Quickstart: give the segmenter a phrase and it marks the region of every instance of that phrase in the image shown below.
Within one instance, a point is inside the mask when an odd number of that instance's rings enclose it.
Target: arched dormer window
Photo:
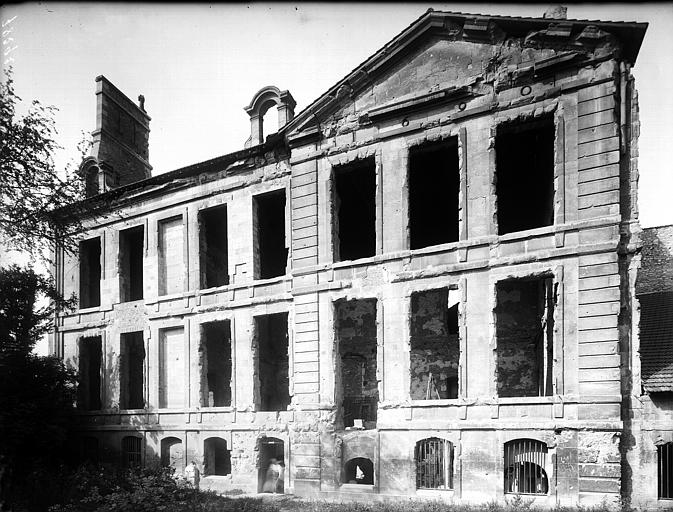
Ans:
[[[250,147],[258,145],[264,142],[264,117],[269,110],[276,106],[278,115],[278,122],[277,127],[279,130],[294,118],[294,108],[297,104],[288,90],[282,91],[274,86],[266,86],[258,91],[253,97],[249,105],[244,108],[250,117],[251,123],[251,135],[244,147]]]

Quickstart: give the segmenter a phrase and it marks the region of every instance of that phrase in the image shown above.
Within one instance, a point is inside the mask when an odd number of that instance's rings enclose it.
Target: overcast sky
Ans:
[[[8,5],[1,8],[3,31],[3,66],[13,65],[16,92],[25,100],[37,99],[60,109],[56,117],[60,143],[66,149],[57,156],[60,166],[73,157],[82,133],[95,129],[95,76],[103,74],[134,101],[143,93],[151,120],[150,159],[155,175],[244,148],[249,132],[249,118],[243,109],[258,89],[269,84],[290,90],[297,102],[297,113],[430,8],[437,10],[522,16],[541,16],[549,4],[450,4],[446,3],[374,4],[173,4],[76,4],[43,2]],[[640,99],[642,129],[640,141],[640,218],[644,227],[673,223],[673,15],[673,2],[649,4],[569,4],[568,18],[646,22],[650,24],[634,70]]]

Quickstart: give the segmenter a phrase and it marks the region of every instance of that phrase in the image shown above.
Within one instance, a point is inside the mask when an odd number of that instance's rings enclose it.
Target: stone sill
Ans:
[[[444,498],[453,497],[455,493],[455,489],[416,489],[416,495],[422,497],[437,498],[441,499]]]
[[[375,486],[370,484],[341,484],[340,489],[342,491],[354,492],[361,493],[376,493]]]

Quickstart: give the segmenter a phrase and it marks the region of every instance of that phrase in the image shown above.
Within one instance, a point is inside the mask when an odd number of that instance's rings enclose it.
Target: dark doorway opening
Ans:
[[[285,458],[284,457],[284,441],[276,438],[267,437],[260,440],[259,447],[258,492],[284,493]]]

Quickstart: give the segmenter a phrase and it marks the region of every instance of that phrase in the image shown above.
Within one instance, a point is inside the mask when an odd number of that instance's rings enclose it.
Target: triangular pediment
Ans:
[[[558,66],[573,63],[599,48],[606,48],[606,52],[622,52],[627,59],[634,60],[647,24],[577,20],[486,16],[428,11],[390,42],[301,112],[286,126],[285,133],[292,147],[319,138],[327,125],[339,131],[353,129],[363,121],[370,122],[372,118],[402,113],[407,109],[419,109],[484,94],[484,83],[493,86],[499,75],[509,69],[520,67],[522,60],[550,71]]]

